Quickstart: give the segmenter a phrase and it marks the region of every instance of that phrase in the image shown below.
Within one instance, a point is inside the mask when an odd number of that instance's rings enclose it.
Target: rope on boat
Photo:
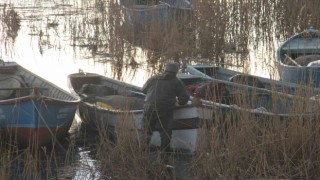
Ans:
[[[60,147],[61,148],[66,152],[67,152],[66,150],[58,140],[58,139],[51,130],[41,114],[39,109],[37,107],[34,101],[34,98],[32,98],[32,102],[39,115],[40,118],[48,129],[50,133],[51,134],[55,141]]]
[[[285,53],[285,57],[294,64],[299,67],[301,67],[301,65],[299,64],[289,56],[286,54]]]

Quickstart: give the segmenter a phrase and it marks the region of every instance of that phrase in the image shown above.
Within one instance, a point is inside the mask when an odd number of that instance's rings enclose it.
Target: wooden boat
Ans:
[[[124,21],[125,25],[132,28],[136,31],[145,30],[149,29],[151,27],[155,27],[160,28],[165,27],[168,22],[169,14],[169,5],[165,3],[161,3],[152,5],[142,5],[138,4],[134,1],[128,0],[120,0],[120,4],[122,8],[124,16]]]
[[[256,118],[260,121],[266,121],[275,119],[279,120],[306,118],[313,118],[317,112],[318,104],[316,98],[306,98],[269,90],[223,80],[212,78],[202,78],[204,77],[188,74],[182,74],[178,77],[184,82],[191,94],[193,94],[192,99],[195,100],[196,92],[200,92],[200,103],[195,105],[198,109],[198,114],[201,120],[205,120],[207,122],[214,122],[217,120],[224,121],[226,116],[232,116],[233,119],[238,119],[241,117],[252,118]],[[195,89],[200,88],[200,91]]]
[[[182,9],[191,9],[192,7],[192,5],[190,1],[188,0],[162,0],[161,3],[165,3],[169,4],[171,8]]]
[[[142,92],[140,87],[129,84],[94,73],[86,73],[80,72],[78,73],[70,74],[68,77],[68,85],[72,94],[79,96],[81,100],[79,107],[79,114],[84,124],[86,124],[99,131],[102,130],[112,130],[121,127],[137,132],[141,131],[142,127],[143,105],[145,96]],[[199,127],[199,119],[196,108],[191,105],[191,101],[189,104],[175,109],[174,114],[173,131],[171,143],[171,148],[177,151],[182,151],[186,153],[193,153],[196,149],[198,139]],[[160,137],[158,131],[154,131],[150,145],[155,146],[160,146]]]
[[[187,0],[164,0],[157,3],[151,3],[154,1],[150,0],[151,1],[146,0],[146,2],[150,2],[144,4],[140,4],[135,1],[129,0],[120,0],[120,4],[123,10],[124,16],[124,21],[126,26],[132,27],[135,31],[144,30],[153,27],[156,29],[162,28],[166,28],[169,22],[172,21],[175,23],[183,19],[190,19],[192,7],[190,2]]]
[[[72,123],[80,100],[76,97],[53,84],[27,70],[21,66],[14,62],[0,62],[0,122],[1,134],[12,136],[19,146],[31,146],[36,147],[55,142],[59,138],[63,137],[68,134],[68,132]]]
[[[169,14],[170,20],[172,19],[174,23],[180,22],[178,21],[180,20],[190,20],[192,14],[193,8],[191,2],[188,0],[162,0],[161,3],[166,4],[169,6]]]
[[[259,88],[268,89],[266,90],[276,91],[288,94],[297,95],[305,97],[311,97],[320,94],[320,89],[308,86],[301,85],[280,80],[274,80],[266,78],[248,74],[242,73],[232,70],[221,67],[218,67],[206,64],[199,64],[193,65],[185,64],[185,71],[191,74],[199,76],[204,78],[211,79],[216,79],[252,86]]]
[[[281,44],[277,51],[277,60],[280,66],[280,75],[283,81],[306,85],[316,87],[320,87],[320,36],[319,31],[312,27],[300,33],[294,35],[285,41]]]

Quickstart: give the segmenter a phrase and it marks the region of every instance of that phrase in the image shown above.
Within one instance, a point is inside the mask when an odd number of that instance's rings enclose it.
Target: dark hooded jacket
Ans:
[[[160,108],[162,108],[169,109],[174,108],[176,101],[177,103],[176,97],[178,97],[178,103],[181,105],[185,105],[188,101],[190,96],[185,87],[182,81],[176,77],[176,73],[168,72],[167,73],[166,71],[162,73],[149,78],[142,88],[143,93],[147,94],[145,101],[146,105],[155,105]]]

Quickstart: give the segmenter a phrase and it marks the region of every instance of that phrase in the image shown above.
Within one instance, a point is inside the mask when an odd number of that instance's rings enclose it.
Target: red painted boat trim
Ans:
[[[2,132],[6,131],[9,135],[10,134],[14,141],[15,139],[19,145],[24,146],[30,146],[34,147],[41,146],[51,143],[54,143],[57,139],[58,138],[62,137],[67,134],[69,129],[71,125],[67,126],[61,126],[57,128],[17,128],[1,129]]]

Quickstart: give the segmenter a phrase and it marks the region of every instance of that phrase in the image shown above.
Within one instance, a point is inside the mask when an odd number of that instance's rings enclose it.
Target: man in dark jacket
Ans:
[[[176,105],[186,105],[190,97],[182,81],[176,77],[179,67],[177,63],[168,63],[165,67],[165,71],[148,79],[141,90],[146,94],[143,119],[146,136],[145,141],[148,146],[152,135],[152,132],[156,130],[156,124],[158,128],[159,126],[159,130],[161,141],[161,150],[169,151],[170,147],[170,143],[172,132],[173,111]]]

